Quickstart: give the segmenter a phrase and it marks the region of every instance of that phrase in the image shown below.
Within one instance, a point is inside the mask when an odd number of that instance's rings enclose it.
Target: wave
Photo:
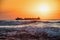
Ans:
[[[60,40],[60,28],[56,27],[43,27],[45,28],[38,27],[26,26],[27,27],[14,28],[0,28],[0,37],[8,40],[12,40],[12,39],[16,40],[14,39],[19,40],[17,39],[22,40],[28,40],[26,39],[30,40],[28,39],[33,40]],[[2,36],[3,36],[4,37],[2,37]]]
[[[26,24],[38,22],[45,23],[60,23],[60,20],[54,20],[46,21],[42,21],[30,20],[9,20],[11,21],[7,20],[0,20],[0,25],[17,25]]]
[[[36,22],[37,21],[27,20],[14,20],[10,21],[6,20],[0,20],[0,25],[18,25],[27,24]]]

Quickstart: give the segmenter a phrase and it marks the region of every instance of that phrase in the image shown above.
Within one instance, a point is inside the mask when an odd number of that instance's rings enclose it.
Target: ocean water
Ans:
[[[13,36],[17,34],[21,35],[19,33],[23,33],[21,34],[25,33],[28,33],[32,35],[34,35],[38,34],[41,35],[39,33],[42,33],[43,35],[43,32],[48,34],[48,37],[52,37],[53,39],[52,40],[54,39],[55,40],[55,39],[54,38],[58,37],[56,40],[58,40],[59,39],[60,40],[59,37],[60,38],[60,20],[50,20],[46,21],[48,20],[43,21],[39,21],[31,20],[8,20],[10,21],[4,20],[0,20],[0,35],[1,35],[5,36],[6,35],[7,36],[8,35],[10,36],[8,37]],[[16,40],[18,40],[17,38]],[[18,31],[19,31],[20,32],[18,32]],[[21,31],[22,31],[23,32],[21,32]],[[24,31],[25,31],[25,32],[24,33]],[[28,32],[26,32],[26,31],[27,31]],[[1,37],[2,36],[0,36],[0,37]],[[7,38],[7,40],[8,40],[8,39]],[[31,40],[32,40],[32,39],[31,38]],[[46,40],[47,40],[47,39],[46,38]]]
[[[30,20],[0,20],[0,27],[13,27],[11,28],[15,27],[19,27],[30,26],[43,27],[59,27],[60,29],[60,20],[51,20],[45,21],[47,20],[43,21],[45,20],[41,21],[38,21]]]

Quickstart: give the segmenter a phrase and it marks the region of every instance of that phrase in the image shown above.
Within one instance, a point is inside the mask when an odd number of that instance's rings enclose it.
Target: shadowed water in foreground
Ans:
[[[0,40],[60,40],[60,28],[52,27],[39,28],[37,27],[23,27],[19,28],[0,28]]]
[[[58,21],[57,22],[52,22],[52,21],[50,21],[48,22],[46,21],[46,22],[42,22],[42,21],[13,21],[11,22],[11,21],[0,22],[1,23],[3,24],[0,26],[0,40],[60,40],[60,23],[58,23]],[[8,25],[11,24],[11,23],[14,24],[14,25]],[[3,25],[5,23],[6,23],[5,25]],[[15,25],[15,24],[18,24],[18,25]],[[7,26],[6,24],[8,24]],[[10,23],[8,24],[8,23]],[[21,23],[23,23],[21,24]],[[27,23],[26,22],[27,22]],[[19,24],[20,24],[20,25]],[[23,24],[23,25],[22,25]]]

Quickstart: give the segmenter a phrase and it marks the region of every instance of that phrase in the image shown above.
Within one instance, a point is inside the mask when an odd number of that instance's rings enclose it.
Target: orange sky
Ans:
[[[1,2],[0,0],[1,3],[0,8],[1,6],[0,13],[0,19],[5,20],[5,19],[8,20],[9,18],[9,20],[13,19],[17,17],[24,17],[22,18],[27,17],[38,17],[38,16],[42,18],[40,19],[60,19],[60,0],[2,0]],[[47,5],[49,7],[49,11],[45,12],[43,11],[42,13],[40,10],[40,6],[43,5]]]

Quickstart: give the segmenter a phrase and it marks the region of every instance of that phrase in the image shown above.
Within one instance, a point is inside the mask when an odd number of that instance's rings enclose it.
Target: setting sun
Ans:
[[[39,9],[41,13],[42,12],[48,12],[49,10],[48,6],[44,5],[41,5]]]
[[[45,16],[49,16],[50,8],[49,6],[45,4],[40,4],[42,5],[38,5],[36,9],[37,12],[40,12],[37,14],[39,14],[45,17]]]

